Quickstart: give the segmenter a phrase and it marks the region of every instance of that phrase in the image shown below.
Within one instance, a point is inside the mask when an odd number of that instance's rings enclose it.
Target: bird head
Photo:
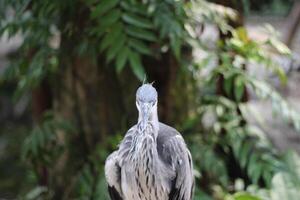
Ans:
[[[149,121],[156,120],[157,118],[157,102],[158,97],[156,89],[151,85],[153,84],[143,84],[143,85],[139,87],[136,93],[136,105],[139,112],[139,122],[141,126],[142,129],[144,129]]]

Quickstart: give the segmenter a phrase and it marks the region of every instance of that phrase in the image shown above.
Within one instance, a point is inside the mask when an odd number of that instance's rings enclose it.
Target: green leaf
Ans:
[[[234,91],[235,97],[237,101],[241,101],[241,100],[243,96],[245,87],[243,79],[241,76],[237,76],[234,81],[235,86]]]
[[[39,196],[40,198],[42,194],[47,192],[49,190],[45,187],[41,186],[37,186],[28,193],[26,194],[25,199],[26,200],[32,200],[39,199]]]
[[[262,175],[264,179],[264,180],[267,184],[268,185],[271,183],[273,175],[270,171],[271,170],[266,170],[266,169],[265,167],[265,172],[264,170]]]
[[[72,122],[65,120],[61,120],[63,121],[58,121],[56,124],[57,129],[64,130],[62,131],[69,132],[76,132],[76,130],[75,125],[71,123]]]
[[[102,51],[109,47],[112,43],[114,43],[116,39],[121,35],[119,34],[123,34],[122,29],[122,25],[118,23],[119,24],[114,25],[114,26],[110,32],[105,35],[105,36],[101,42],[100,49],[100,51]]]
[[[129,42],[129,46],[136,50],[140,53],[147,55],[152,55],[152,52],[146,44],[143,44],[145,43],[139,40],[134,39],[130,39]]]
[[[45,142],[49,142],[49,140],[55,136],[54,127],[53,129],[51,123],[46,121],[47,122],[44,122],[43,130],[43,134],[44,134],[48,141]]]
[[[239,158],[240,160],[240,164],[242,168],[245,168],[248,160],[248,156],[250,152],[250,149],[252,145],[244,141],[242,148],[240,152]]]
[[[105,29],[105,30],[113,24],[117,22],[120,18],[121,17],[121,13],[120,9],[114,9],[114,10],[103,16],[104,17],[99,18],[100,22],[99,28],[100,27],[101,29]]]
[[[178,37],[173,36],[169,39],[172,39],[170,40],[171,44],[171,48],[174,54],[177,59],[180,59],[181,51],[181,47],[182,43],[180,38]]]
[[[43,137],[44,133],[43,135],[43,129],[42,128],[44,127],[42,127],[37,130],[39,130],[36,134],[35,140],[36,138],[36,144],[38,147],[42,147],[43,145]]]
[[[116,41],[113,42],[111,48],[110,47],[107,53],[107,62],[110,62],[114,57],[115,59],[116,54],[118,53],[125,43],[126,39],[126,35],[125,34],[121,34],[116,40]]]
[[[142,28],[151,29],[153,28],[153,25],[150,20],[147,19],[137,15],[127,14],[129,13],[125,13],[122,15],[122,19],[127,23],[134,26]]]
[[[124,67],[126,63],[126,61],[128,57],[129,49],[126,47],[124,47],[124,48],[119,51],[121,52],[117,55],[116,62],[116,67],[117,73],[120,73]]]
[[[102,0],[91,13],[91,18],[96,18],[104,14],[116,6],[120,0]]]
[[[136,77],[141,81],[143,80],[145,76],[145,72],[143,67],[141,61],[140,55],[139,55],[136,53],[132,51],[130,51],[129,54],[129,60],[131,68]]]
[[[274,46],[273,47],[280,53],[283,54],[290,55],[291,53],[290,49],[283,43],[281,42],[277,39],[271,38],[269,41],[270,44]]]
[[[239,192],[240,193],[236,193],[234,196],[234,200],[261,200],[260,198],[251,194],[250,194],[243,192]]]
[[[129,12],[140,14],[144,16],[148,16],[148,13],[147,6],[137,2],[133,4],[134,3],[129,4],[131,3],[125,1],[121,1],[120,4],[123,9]]]
[[[136,38],[147,40],[152,42],[156,42],[157,41],[157,37],[151,32],[152,31],[146,30],[132,26],[127,26],[126,28],[126,32],[130,35]]]
[[[238,28],[234,31],[233,32],[235,37],[236,37],[242,41],[243,43],[247,43],[249,40],[248,34],[246,29],[243,27],[239,27],[241,28]]]
[[[256,169],[252,171],[251,169],[251,177],[252,181],[254,184],[258,184],[258,181],[262,174],[262,165],[260,164],[259,163],[256,167]]]
[[[226,94],[230,96],[231,95],[231,91],[233,83],[232,77],[229,77],[225,79],[224,82],[224,89]]]
[[[38,129],[34,129],[32,135],[31,139],[30,137],[31,141],[31,150],[33,154],[33,155],[35,158],[38,154],[38,147],[37,134],[39,134],[39,133]]]
[[[93,181],[93,177],[90,170],[88,166],[86,166],[83,171],[82,174],[82,175],[84,179],[84,181],[85,179],[90,186]]]
[[[259,171],[258,168],[258,167],[260,164],[256,162],[257,158],[257,154],[253,153],[254,154],[250,154],[250,157],[247,168],[247,173],[250,178],[252,178],[253,181],[254,174],[255,172]],[[255,181],[252,182],[256,183]]]
[[[234,154],[237,159],[239,158],[239,155],[242,144],[242,140],[238,138],[233,144],[233,148]]]
[[[39,139],[39,146],[42,147],[46,144],[47,140],[47,138],[44,132],[44,127],[42,127],[42,129],[40,133],[39,135],[38,133]]]

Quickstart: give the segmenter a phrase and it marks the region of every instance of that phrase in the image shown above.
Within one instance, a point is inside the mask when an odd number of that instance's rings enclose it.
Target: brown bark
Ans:
[[[39,86],[32,91],[32,114],[35,125],[36,124],[40,123],[42,121],[44,113],[52,108],[52,96],[50,88],[48,82],[44,79]],[[48,185],[49,180],[47,167],[43,165],[38,165],[40,166],[35,166],[37,167],[37,171],[39,178],[39,185],[46,186]]]
[[[298,25],[299,27],[300,19],[300,2],[295,2],[293,7],[286,21],[285,26],[286,34],[285,32],[283,40],[285,44],[289,47],[291,46],[291,43],[297,30]]]
[[[32,91],[32,110],[33,118],[35,122],[40,122],[40,120],[42,120],[44,112],[47,110],[51,109],[52,105],[52,96],[50,88],[48,83],[45,79],[44,81],[42,81],[40,85]]]

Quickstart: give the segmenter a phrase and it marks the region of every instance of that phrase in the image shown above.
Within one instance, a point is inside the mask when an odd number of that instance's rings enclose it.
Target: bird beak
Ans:
[[[151,106],[150,103],[142,103],[140,109],[141,107],[141,116],[142,114],[141,118],[142,116],[141,121],[141,125],[142,129],[145,129],[148,121],[149,119],[150,114],[150,110]]]

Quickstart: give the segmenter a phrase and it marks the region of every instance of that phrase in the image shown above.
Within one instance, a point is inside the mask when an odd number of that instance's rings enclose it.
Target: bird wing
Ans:
[[[121,196],[122,196],[121,189],[121,169],[118,163],[117,157],[119,152],[115,151],[106,159],[105,166],[105,174],[108,185],[108,189],[110,197],[113,200],[123,200]]]
[[[162,155],[166,161],[170,164],[176,173],[176,177],[172,180],[171,189],[169,195],[169,200],[191,200],[193,196],[194,180],[193,175],[193,171],[192,160],[191,155],[185,144],[184,140],[180,134],[170,137],[162,146]]]
[[[108,186],[109,195],[111,199],[112,200],[124,200],[122,198],[115,188],[113,187]]]
[[[122,190],[121,187],[121,168],[124,158],[128,155],[130,148],[132,139],[132,135],[135,131],[136,130],[136,126],[134,126],[128,130],[124,138],[120,144],[118,150],[114,152],[106,159],[105,166],[105,174],[108,185],[108,188],[109,194],[112,200],[123,200],[122,196],[123,196]]]

